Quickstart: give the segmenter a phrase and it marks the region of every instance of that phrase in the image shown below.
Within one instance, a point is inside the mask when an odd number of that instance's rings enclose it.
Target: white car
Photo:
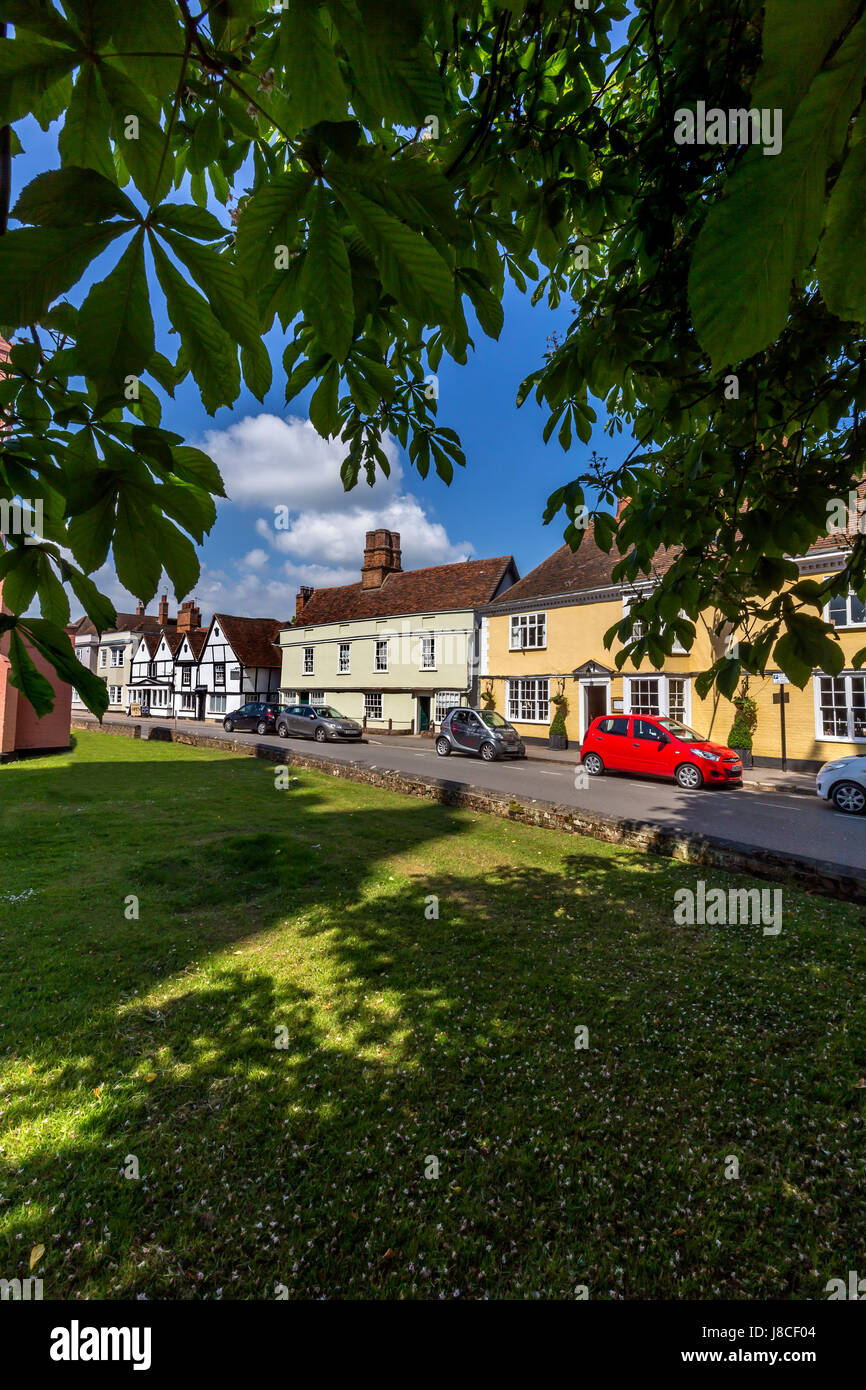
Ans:
[[[832,800],[839,811],[854,814],[864,814],[866,810],[866,755],[851,755],[823,765],[817,775],[816,782],[816,789],[818,796],[825,800]]]

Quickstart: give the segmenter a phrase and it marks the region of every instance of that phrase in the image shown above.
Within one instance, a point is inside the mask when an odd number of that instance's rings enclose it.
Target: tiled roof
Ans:
[[[218,623],[237,659],[242,665],[253,667],[280,667],[281,659],[276,644],[279,632],[289,624],[270,618],[250,618],[214,613],[211,626]]]
[[[184,637],[188,638],[193,657],[198,660],[202,652],[207,635],[207,629],[201,628],[189,630],[180,635],[181,640],[178,644],[178,651],[182,643]]]
[[[591,523],[577,553],[565,544],[498,598],[495,602],[503,605],[524,600],[529,601],[539,598],[557,596],[608,587],[613,583],[611,578],[612,570],[622,557],[614,547],[608,555],[594,542],[594,529]],[[672,549],[660,549],[653,558],[653,573],[657,575],[665,572],[673,563],[677,552]]]
[[[517,575],[513,557],[505,556],[388,574],[380,588],[364,590],[360,583],[314,591],[294,625],[300,627],[335,622],[469,608],[489,603],[510,571]]]
[[[159,617],[152,615],[145,615],[117,613],[115,622],[101,634],[126,631],[131,632],[155,632],[161,631]],[[95,635],[98,631],[90,618],[84,616],[72,625],[74,629],[74,635]],[[168,619],[168,627],[173,629],[176,625],[176,619]]]

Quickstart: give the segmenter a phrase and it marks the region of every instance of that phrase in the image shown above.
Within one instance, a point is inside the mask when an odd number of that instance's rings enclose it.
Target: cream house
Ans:
[[[281,699],[288,704],[321,701],[381,732],[422,732],[440,721],[452,706],[478,702],[478,610],[513,584],[518,574],[511,556],[403,571],[399,533],[378,530],[367,533],[360,583],[327,589],[300,589],[294,623],[279,635],[282,650]]]

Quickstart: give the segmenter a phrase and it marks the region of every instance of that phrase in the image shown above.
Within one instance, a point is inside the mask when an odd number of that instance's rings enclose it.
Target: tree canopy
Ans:
[[[575,476],[550,497],[546,520],[564,511],[568,541],[580,545],[588,500],[596,541],[613,554],[617,580],[639,580],[660,547],[677,548],[677,560],[616,630],[626,657],[660,666],[677,641],[689,648],[702,612],[743,637],[701,680],[730,696],[743,671],[761,672],[772,657],[801,686],[816,665],[833,674],[844,660],[821,609],[833,592],[866,591],[866,548],[859,528],[839,536],[845,567],[827,583],[801,577],[789,558],[828,532],[828,507],[859,487],[863,458],[866,185],[860,107],[866,75],[866,6],[858,0],[548,0],[282,0],[217,0],[199,9],[189,0],[4,0],[7,37],[0,42],[0,330],[15,343],[0,386],[0,500],[41,504],[41,539],[8,533],[0,562],[14,680],[41,713],[53,697],[26,652],[24,637],[101,713],[107,688],[73,659],[65,634],[69,588],[101,631],[115,614],[90,577],[111,553],[121,583],[147,603],[165,567],[180,598],[198,579],[196,548],[213,523],[222,483],[212,460],[161,425],[164,400],[191,373],[208,413],[237,401],[242,380],[259,400],[271,388],[273,364],[262,338],[280,324],[287,401],[314,384],[309,415],[319,433],[343,439],[345,486],[389,468],[382,438],[392,432],[422,477],[432,468],[447,481],[465,457],[426,383],[445,355],[464,365],[474,350],[466,310],[489,337],[500,335],[506,278],[537,301],[572,306],[571,327],[515,392],[518,405],[534,392]],[[47,129],[59,117],[58,167],[16,186],[17,124],[30,113]],[[612,437],[630,428],[637,445],[615,466],[589,449],[597,401]],[[779,121],[777,153],[749,136],[763,111]],[[679,138],[697,109],[731,119],[705,121],[703,142]],[[158,342],[152,306],[158,295],[173,332]],[[90,264],[105,252],[111,268],[94,284]]]

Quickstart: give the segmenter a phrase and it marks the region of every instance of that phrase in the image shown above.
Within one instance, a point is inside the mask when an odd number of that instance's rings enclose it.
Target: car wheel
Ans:
[[[269,731],[269,727],[266,721],[260,720],[257,725],[256,728],[257,733],[261,736],[267,734]]]
[[[436,752],[441,757],[449,756],[451,749],[448,739],[444,737],[439,737],[436,741]]]
[[[689,790],[699,789],[703,784],[703,778],[700,769],[692,763],[683,763],[677,767],[675,775],[676,780],[680,787]]]
[[[224,728],[226,732],[230,733],[234,732],[235,726],[233,721],[229,719],[224,721]]]
[[[279,737],[284,739],[289,736],[288,726],[284,723],[279,723],[276,731]]]
[[[490,741],[483,743],[480,749],[480,754],[483,760],[488,761],[492,761],[496,760],[497,754],[495,747]]]
[[[590,776],[599,776],[605,772],[603,761],[597,753],[590,753],[582,760],[582,765]]]
[[[315,729],[315,740],[320,743],[324,743],[327,739],[327,733],[324,727],[320,726]]]
[[[862,815],[866,810],[866,791],[856,783],[846,781],[838,784],[833,788],[832,799],[837,809],[848,814]]]

